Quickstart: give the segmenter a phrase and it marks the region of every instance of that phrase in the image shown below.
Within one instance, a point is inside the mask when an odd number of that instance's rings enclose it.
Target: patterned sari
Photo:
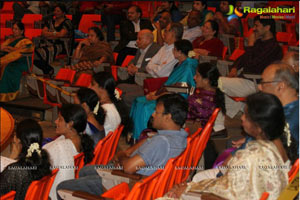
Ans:
[[[34,48],[33,43],[28,39],[23,37],[18,39],[9,39],[4,42],[3,45],[14,47],[19,49],[12,52],[4,52],[0,59],[0,102],[4,102],[14,100],[19,92],[20,81],[21,79],[22,73],[28,70],[27,58],[22,56],[22,53],[29,53],[33,52]]]
[[[156,104],[156,100],[147,100],[145,96],[143,96],[135,99],[131,108],[130,117],[132,118],[134,125],[133,134],[133,138],[138,139],[142,131],[146,128],[147,128],[147,124],[151,116],[155,109]],[[168,79],[165,84],[166,85],[172,85],[176,83],[185,83],[190,86],[195,86],[195,83],[193,78],[196,72],[196,69],[198,64],[197,60],[193,59],[187,58],[182,64],[176,67],[170,75]],[[187,98],[187,94],[181,94],[186,98]]]

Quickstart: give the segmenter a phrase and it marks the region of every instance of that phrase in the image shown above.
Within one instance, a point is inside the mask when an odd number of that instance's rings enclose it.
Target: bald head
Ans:
[[[143,49],[145,49],[149,44],[153,43],[154,38],[153,35],[152,31],[148,29],[144,29],[140,31],[139,32],[137,38],[137,44],[138,48]]]
[[[260,84],[259,85],[259,89],[264,92],[273,94],[277,96],[281,101],[283,103],[285,99],[286,94],[290,95],[292,93],[298,93],[299,85],[298,73],[295,72],[291,66],[282,62],[277,63],[269,65],[263,72],[262,75],[262,80]]]

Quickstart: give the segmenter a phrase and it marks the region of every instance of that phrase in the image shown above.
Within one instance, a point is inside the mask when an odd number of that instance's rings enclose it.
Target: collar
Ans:
[[[151,43],[144,49],[140,49],[141,53],[142,54],[148,51],[148,50],[153,43]]]
[[[158,130],[158,134],[160,135],[164,135],[168,136],[166,135],[174,136],[187,137],[188,135],[188,134],[185,130],[181,128],[180,130]]]
[[[174,44],[171,44],[169,45],[165,43],[164,45],[167,50],[171,49],[169,48],[173,49],[174,48]]]
[[[133,24],[138,25],[140,24],[140,18],[137,22],[136,24],[133,20],[132,22]]]

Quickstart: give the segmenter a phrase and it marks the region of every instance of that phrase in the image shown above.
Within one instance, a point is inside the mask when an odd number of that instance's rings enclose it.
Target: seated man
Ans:
[[[153,24],[155,28],[153,31],[154,41],[155,42],[162,46],[163,46],[164,42],[163,38],[164,32],[167,26],[171,23],[172,23],[171,16],[171,15],[168,11],[164,11],[161,15],[161,16],[157,22],[153,23]]]
[[[183,35],[183,39],[187,39],[188,40],[192,43],[196,38],[201,36],[202,35],[202,31],[200,27],[201,19],[201,15],[200,11],[192,10],[189,14],[187,21],[187,27],[186,25],[184,31]]]
[[[147,29],[154,30],[150,21],[146,19],[141,19],[142,15],[142,10],[137,6],[131,6],[128,10],[128,17],[127,15],[128,20],[122,21],[120,25],[120,39],[119,44],[115,47],[114,51],[119,53],[117,58],[116,65],[120,66],[127,55],[135,55],[137,51],[136,44],[137,34],[140,30],[145,29]]]
[[[146,69],[146,66],[154,55],[159,51],[160,47],[159,45],[153,42],[153,36],[152,32],[148,29],[143,29],[145,30],[141,30],[138,34],[137,41],[137,47],[139,48],[136,55],[133,60],[129,63],[128,68],[121,68],[119,69],[123,71],[127,69],[129,77],[128,79],[124,81],[119,81],[123,83],[116,86],[119,88],[123,91],[123,94],[124,100],[127,106],[130,107],[134,99],[139,96],[142,96],[144,93],[142,86],[135,84],[135,80],[134,79],[137,72],[147,73],[145,67]]]
[[[153,127],[159,130],[157,134],[151,138],[145,139],[126,150],[118,152],[113,159],[115,166],[122,166],[125,172],[131,174],[135,173],[148,176],[154,173],[158,167],[164,166],[170,158],[178,156],[186,147],[187,141],[186,139],[188,134],[182,129],[182,127],[186,120],[188,109],[188,104],[184,98],[177,94],[167,94],[157,99],[157,105],[154,113],[153,114]],[[67,189],[87,192],[96,195],[101,195],[103,191],[102,185],[106,180],[102,180],[95,170],[97,166],[86,166],[80,171],[78,179],[65,181],[59,184],[57,188],[57,191],[61,189]],[[61,198],[57,195],[59,200]]]
[[[175,59],[173,54],[174,42],[182,38],[183,32],[183,28],[182,24],[178,23],[172,23],[167,26],[165,33],[164,31],[164,40],[165,44],[150,61],[146,67],[146,71],[153,77],[155,78],[160,77],[165,77],[169,76],[178,61]]]
[[[249,38],[247,47],[245,47],[245,53],[236,60],[229,74],[229,77],[220,77],[219,82],[219,87],[225,94],[226,114],[232,118],[242,109],[244,104],[241,102],[236,102],[229,97],[245,97],[251,94],[256,92],[256,90],[254,82],[245,78],[244,74],[255,74],[260,75],[266,67],[275,61],[282,59],[282,50],[275,38],[275,23],[273,19],[263,18],[262,19],[261,15],[256,17],[254,21],[253,34]],[[224,123],[224,117],[220,113],[215,124],[214,130],[216,131],[225,130]],[[240,74],[238,79],[237,74],[238,69],[239,71],[244,70]]]

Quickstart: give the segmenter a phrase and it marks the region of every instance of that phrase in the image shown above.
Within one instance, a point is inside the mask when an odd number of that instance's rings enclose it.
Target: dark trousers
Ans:
[[[117,61],[116,60],[116,65],[121,66],[123,62],[127,55],[134,55],[132,56],[136,55],[137,50],[138,49],[134,48],[125,47],[125,48],[121,50],[118,54]]]
[[[19,4],[18,3],[14,3],[13,6],[14,14],[14,18],[12,19],[17,20],[22,20],[22,19],[25,13],[26,14],[30,14],[34,13],[32,11],[27,9],[28,8],[23,7]]]
[[[108,43],[110,41],[115,41],[115,26],[121,23],[119,22],[122,20],[122,16],[120,15],[112,15],[102,14],[101,18],[104,26],[105,24],[107,27],[107,39]]]

